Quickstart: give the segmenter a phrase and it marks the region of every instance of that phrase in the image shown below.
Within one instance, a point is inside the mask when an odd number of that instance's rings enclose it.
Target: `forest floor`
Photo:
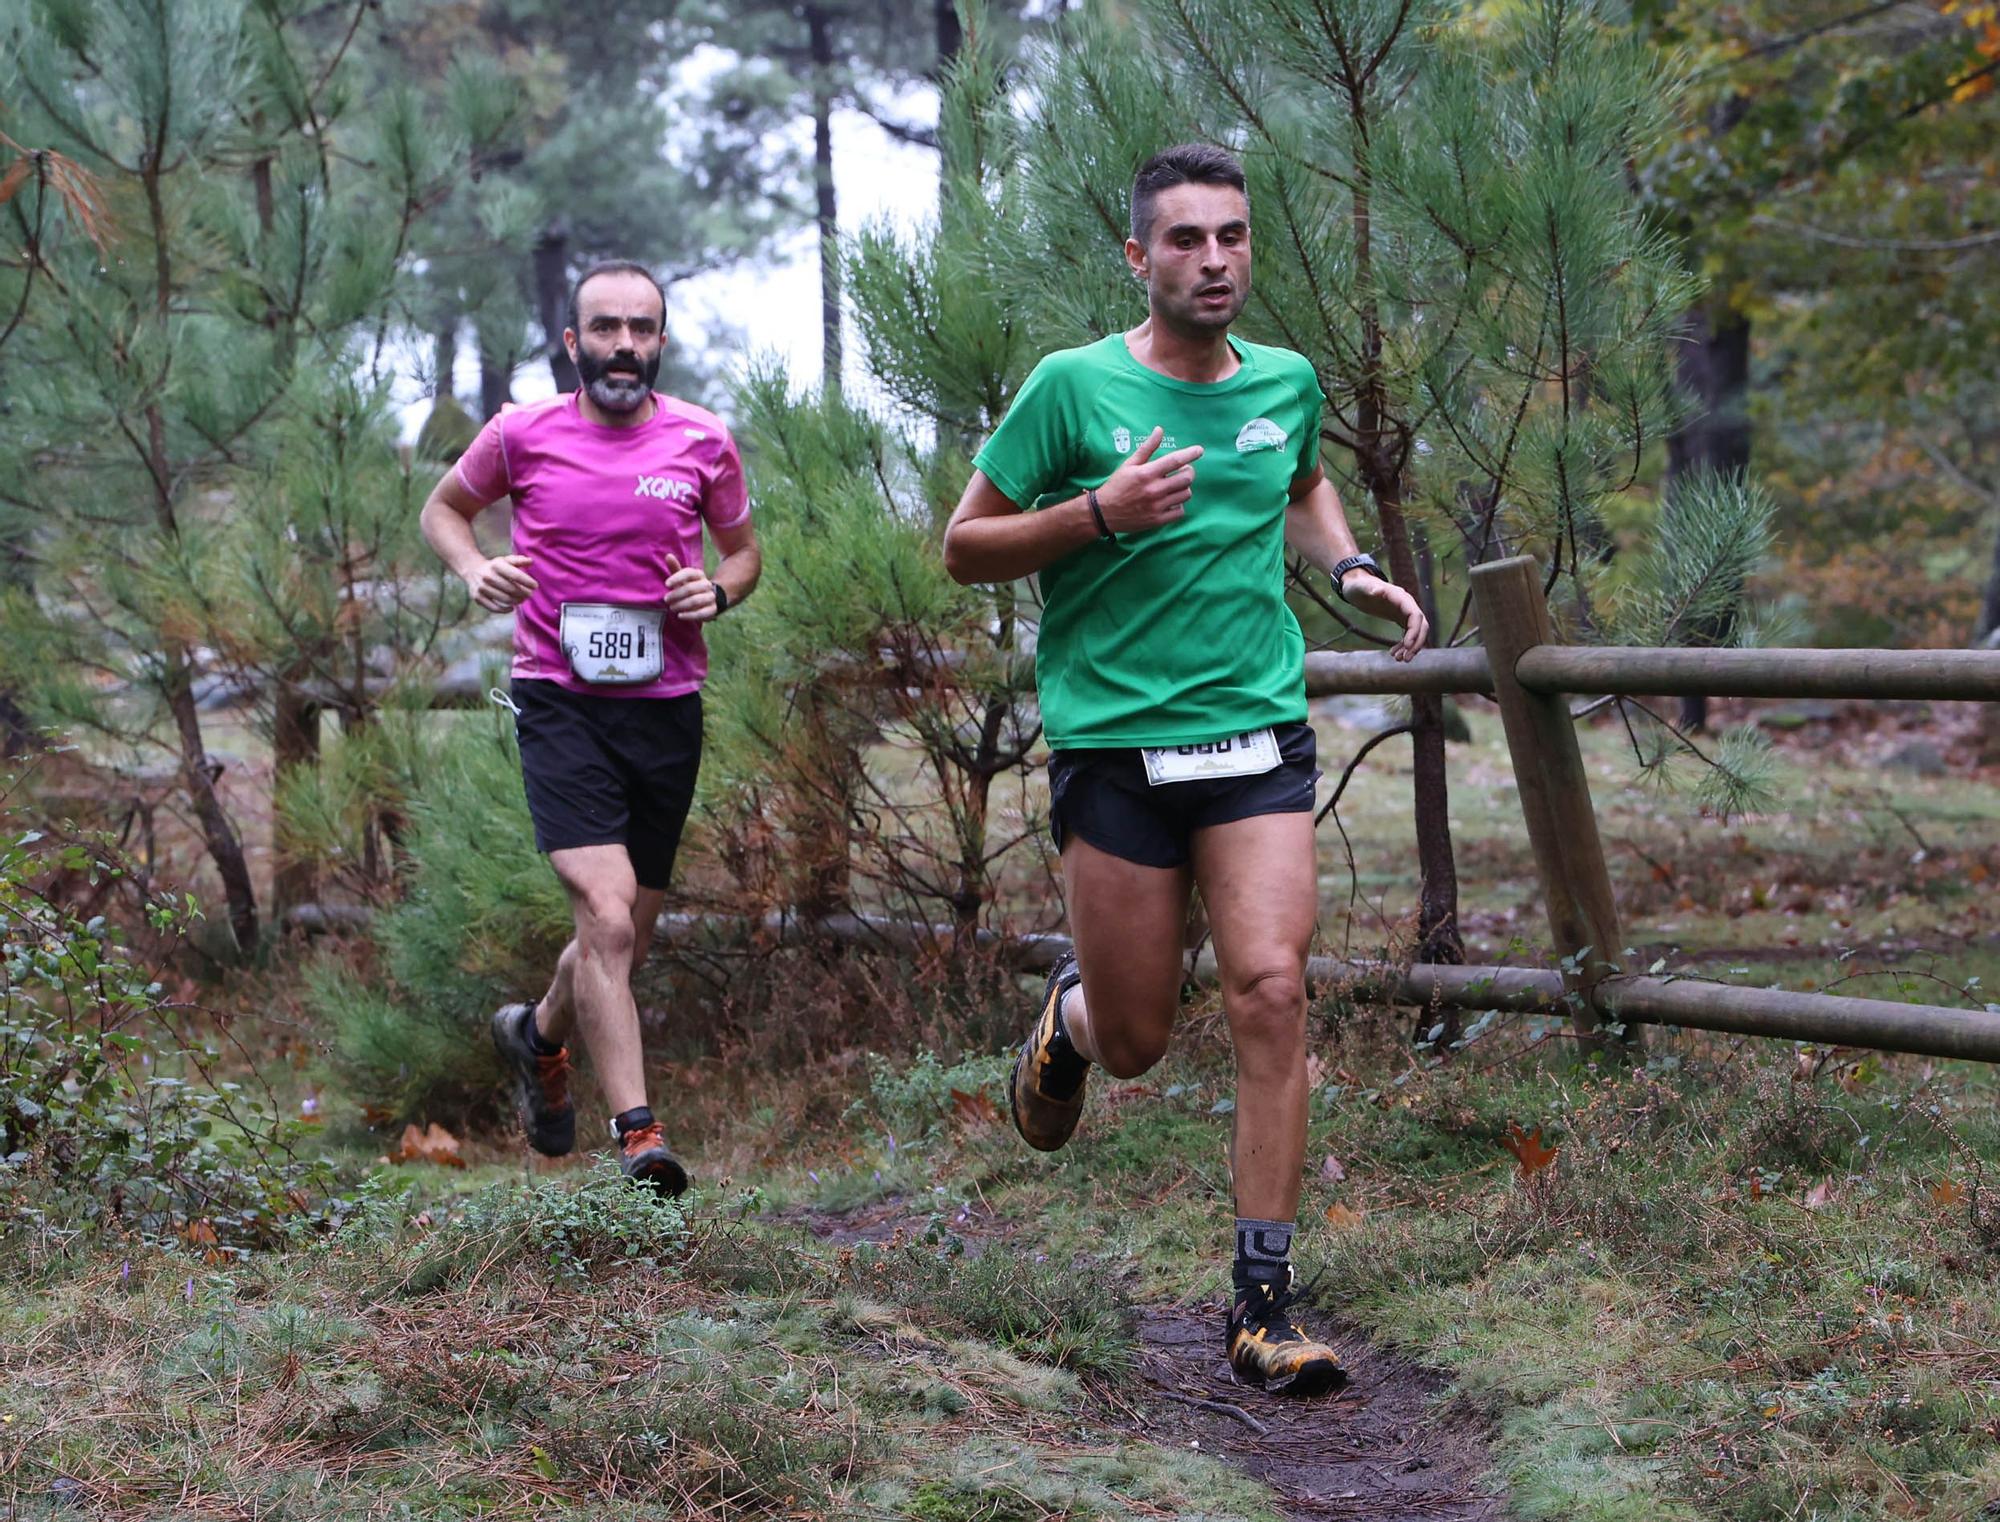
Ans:
[[[1406,1015],[1327,1001],[1313,1011],[1313,1094],[1299,1262],[1354,1379],[1333,1399],[1292,1404],[1231,1384],[1222,1357],[1233,1081],[1219,1008],[1195,995],[1170,1058],[1140,1083],[1095,1081],[1077,1140],[1048,1157],[1023,1148],[1004,1118],[1005,1053],[839,1053],[779,1074],[744,1051],[705,1051],[669,1011],[654,1008],[655,1093],[699,1186],[679,1208],[644,1201],[586,1156],[550,1164],[505,1135],[460,1137],[454,1167],[397,1160],[328,1094],[328,1151],[373,1166],[337,1231],[245,1259],[43,1239],[0,1287],[0,1518],[915,1518],[938,1522],[1052,1522],[1086,1518],[1973,1519],[2000,1512],[2000,1082],[1982,1066],[1656,1030],[1634,1063],[1583,1062],[1555,1020],[1502,1019],[1444,1065],[1410,1049]],[[1722,720],[1772,711],[1786,803],[1726,825],[1635,787],[1619,734],[1592,728],[1585,744],[1630,948],[1683,973],[1981,1008],[2000,979],[2000,771],[1978,766],[1966,711],[1724,705]],[[1476,710],[1452,778],[1470,959],[1534,961],[1544,935],[1493,715]],[[1328,949],[1371,953],[1408,935],[1408,773],[1379,751],[1341,806],[1354,862],[1334,843],[1323,860]],[[1335,773],[1356,736],[1327,718],[1321,763]]]

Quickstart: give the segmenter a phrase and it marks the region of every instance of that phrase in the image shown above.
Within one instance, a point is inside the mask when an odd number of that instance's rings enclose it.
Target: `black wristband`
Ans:
[[[1354,569],[1365,569],[1379,578],[1384,579],[1379,565],[1371,555],[1357,554],[1343,559],[1332,568],[1331,577],[1334,591],[1344,601],[1348,600],[1342,584],[1346,573]]]
[[[720,582],[712,582],[716,603],[716,613],[718,617],[727,610],[730,605],[730,600],[726,590]]]
[[[1109,540],[1115,538],[1104,517],[1095,488],[1089,488],[1086,494],[1088,505],[1101,539]]]

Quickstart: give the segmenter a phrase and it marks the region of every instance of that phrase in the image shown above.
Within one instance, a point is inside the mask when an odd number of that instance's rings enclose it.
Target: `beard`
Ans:
[[[642,361],[630,350],[621,351],[600,360],[579,343],[575,360],[580,380],[586,393],[596,405],[608,412],[622,415],[635,411],[647,400],[659,371],[662,355],[656,354],[648,361]]]

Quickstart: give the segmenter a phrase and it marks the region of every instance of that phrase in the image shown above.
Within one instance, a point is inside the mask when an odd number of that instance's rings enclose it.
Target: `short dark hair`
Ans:
[[[580,291],[585,284],[596,277],[625,273],[641,275],[653,284],[660,297],[662,326],[665,320],[666,300],[665,289],[650,268],[639,262],[626,259],[608,259],[591,263],[577,278],[571,288],[566,310],[566,326],[573,331],[578,330],[580,317],[579,306]]]
[[[1189,143],[1171,147],[1151,156],[1139,170],[1132,186],[1130,228],[1132,239],[1143,246],[1148,242],[1154,219],[1154,204],[1160,191],[1186,183],[1222,185],[1236,189],[1248,199],[1246,178],[1241,162],[1228,150],[1211,144]]]

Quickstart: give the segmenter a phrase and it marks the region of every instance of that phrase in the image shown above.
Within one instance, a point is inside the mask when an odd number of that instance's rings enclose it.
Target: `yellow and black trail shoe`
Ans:
[[[1074,954],[1066,951],[1051,968],[1039,1017],[1014,1066],[1010,1087],[1012,1115],[1018,1131],[1031,1147],[1048,1152],[1061,1148],[1073,1134],[1082,1110],[1089,1063],[1071,1045],[1061,1023],[1060,1006],[1065,993],[1082,982]]]
[[[1292,1267],[1286,1264],[1286,1277],[1281,1284],[1254,1282],[1238,1292],[1228,1320],[1228,1353],[1231,1369],[1238,1379],[1271,1392],[1300,1396],[1319,1395],[1342,1387],[1349,1378],[1333,1348],[1308,1337],[1291,1319],[1290,1308],[1297,1298]]]

